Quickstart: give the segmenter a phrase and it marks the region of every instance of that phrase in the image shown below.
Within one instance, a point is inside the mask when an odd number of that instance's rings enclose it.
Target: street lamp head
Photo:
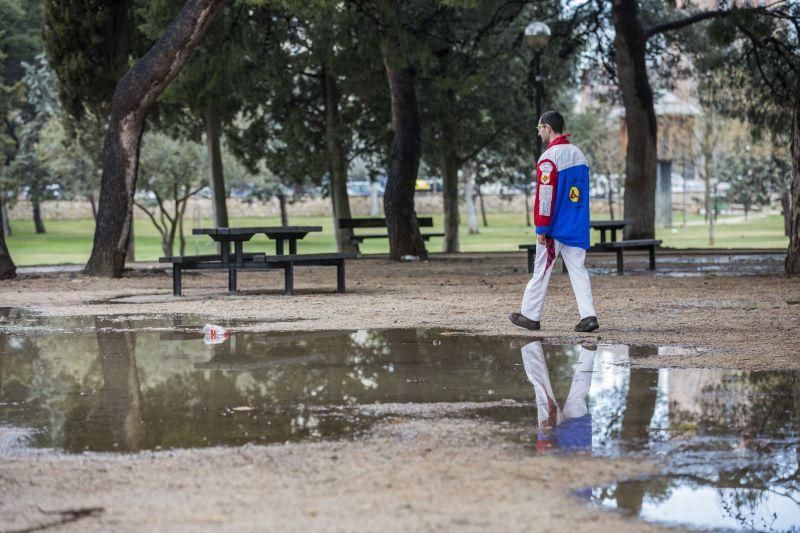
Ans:
[[[551,34],[549,26],[543,22],[537,21],[531,21],[525,29],[524,33],[525,41],[529,47],[535,50],[540,51],[548,44]]]

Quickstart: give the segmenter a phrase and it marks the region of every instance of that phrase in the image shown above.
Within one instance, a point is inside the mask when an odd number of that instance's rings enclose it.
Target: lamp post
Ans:
[[[542,21],[531,21],[524,30],[524,41],[534,52],[529,71],[528,89],[536,94],[533,98],[529,95],[530,103],[535,103],[536,121],[541,117],[542,110],[543,87],[541,74],[540,57],[542,52],[549,42],[551,33],[549,26]],[[530,214],[530,185],[526,179],[525,193],[526,197],[526,226],[531,227]],[[535,138],[535,162],[539,158],[542,152],[541,140],[537,130],[534,134]]]
[[[543,50],[550,41],[551,31],[548,25],[540,21],[531,21],[525,29],[524,34],[525,42],[534,52],[532,63],[529,73],[534,77],[530,81],[530,85],[535,94],[535,109],[537,122],[542,112],[543,86],[543,79],[541,72],[540,58]],[[542,152],[541,139],[536,134],[536,155],[537,161]]]

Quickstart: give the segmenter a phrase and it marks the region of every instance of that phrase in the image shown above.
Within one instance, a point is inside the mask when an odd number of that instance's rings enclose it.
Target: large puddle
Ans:
[[[596,504],[657,521],[687,523],[687,506],[699,509],[688,523],[697,527],[785,529],[800,522],[800,373],[699,369],[631,369],[629,360],[658,353],[657,347],[547,345],[524,337],[472,336],[453,330],[373,330],[257,333],[234,330],[228,338],[203,339],[203,318],[193,316],[48,318],[8,309],[0,310],[0,452],[33,447],[67,451],[129,451],[354,437],[385,417],[483,416],[496,422],[504,434],[527,445],[532,453],[577,453],[610,456],[643,456],[663,464],[662,475],[592,489],[581,494]]]

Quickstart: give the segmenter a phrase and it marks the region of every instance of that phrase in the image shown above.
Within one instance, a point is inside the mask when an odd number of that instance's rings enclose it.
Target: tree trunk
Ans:
[[[183,220],[184,222],[185,213],[190,196],[186,196],[181,200],[176,200],[176,219],[177,231],[179,242],[179,252],[180,256],[185,255],[185,238]],[[175,233],[173,230],[173,242]],[[187,193],[190,191],[184,191]]]
[[[481,214],[483,225],[484,227],[488,227],[488,222],[485,209],[484,198],[481,191],[480,184],[476,188],[477,196],[479,203]]]
[[[162,234],[162,251],[165,257],[169,257],[173,255],[173,239],[170,234],[170,232],[165,232],[167,233]]]
[[[118,83],[115,89],[103,151],[103,164],[99,205],[92,252],[85,269],[86,274],[94,275],[120,277],[123,271],[132,214],[133,198],[138,167],[139,146],[145,116],[148,110],[179,72],[215,17],[224,5],[224,0],[187,0],[180,12],[167,28],[164,34]]]
[[[288,226],[287,199],[285,193],[280,193],[276,196],[278,197],[281,222],[281,226]]]
[[[421,152],[421,127],[416,92],[416,69],[409,65],[398,68],[391,67],[385,57],[385,67],[391,95],[392,121],[394,137],[391,149],[388,178],[384,198],[384,210],[386,218],[390,246],[389,259],[398,260],[405,256],[415,256],[426,260],[428,254],[421,236],[414,208],[415,183],[418,171]]]
[[[0,191],[0,219],[2,219],[2,224],[0,230],[6,238],[12,235],[12,229],[10,224],[8,207],[8,203],[4,199]]]
[[[613,203],[613,194],[612,181],[610,177],[608,179],[608,200],[610,220],[615,220],[614,208]]]
[[[377,181],[372,177],[370,184],[370,217],[378,217],[380,214],[380,208],[378,200],[378,186]]]
[[[178,235],[179,233],[179,252],[180,256],[184,256],[185,254],[186,243],[183,220],[184,221],[185,208],[188,201],[188,199],[184,204],[178,224],[179,228]]]
[[[92,213],[93,221],[94,219],[96,223],[97,217],[97,209],[95,199],[93,194],[89,194],[88,196],[87,194],[87,200],[89,201]]]
[[[101,318],[96,318],[97,337],[103,380],[102,396],[98,395],[102,402],[102,410],[105,414],[111,438],[116,449],[132,452],[140,450],[147,443],[141,408],[141,395],[135,353],[135,332],[99,332],[102,330],[115,328],[118,324],[111,324]]]
[[[213,102],[208,101],[204,110],[204,117],[208,154],[209,154],[210,186],[212,193],[214,217],[214,223],[216,227],[228,227],[229,223],[226,202],[226,196],[223,167],[220,144],[221,130],[221,121],[218,110]]]
[[[325,135],[329,173],[331,182],[331,198],[333,210],[333,220],[338,252],[358,252],[358,244],[353,241],[353,229],[339,227],[339,218],[351,218],[351,213],[347,191],[347,162],[341,136],[342,136],[344,129],[340,121],[339,107],[340,103],[340,95],[336,80],[323,65],[322,74],[323,90],[325,105]]]
[[[32,212],[34,225],[36,234],[46,234],[46,228],[45,228],[41,214],[41,202],[40,197],[37,193],[31,196]]]
[[[4,231],[0,231],[0,280],[16,278],[16,268],[8,250],[6,243]],[[0,226],[4,226],[6,218],[5,209],[1,209],[0,210]],[[3,202],[3,208],[5,207],[5,202]]]
[[[784,223],[784,236],[790,236],[791,220],[791,191],[785,191],[781,196],[781,213],[783,217]]]
[[[800,276],[800,90],[797,90],[795,99],[792,132],[792,144],[793,176],[791,189],[792,193],[791,202],[791,215],[789,243],[785,267],[786,274],[789,276]]]
[[[107,18],[107,22],[105,30],[106,35],[105,42],[110,43],[111,46],[106,59],[109,63],[105,68],[105,72],[112,72],[120,76],[125,73],[127,66],[131,49],[130,44],[131,24],[131,17],[129,17],[133,0],[118,0],[107,4],[111,12],[111,16]]]
[[[655,234],[655,202],[657,146],[657,127],[653,94],[648,77],[646,63],[646,37],[639,17],[637,0],[613,0],[612,12],[615,30],[615,49],[619,84],[623,99],[627,134],[624,204],[624,218],[634,221],[625,230],[625,239],[653,239]]]
[[[465,182],[465,186],[464,188],[467,216],[468,234],[478,234],[479,232],[475,203],[475,192],[474,194],[475,185],[474,174],[472,165],[466,165],[464,174]]]
[[[713,155],[709,152],[705,154],[704,177],[705,179],[705,201],[706,217],[708,229],[708,246],[714,246],[714,208],[712,196],[711,177],[713,170]]]
[[[447,124],[443,131],[443,141],[446,148],[446,153],[442,162],[444,221],[444,231],[445,235],[443,251],[447,253],[456,253],[460,251],[459,240],[459,230],[460,220],[458,196],[458,172],[460,163],[455,152],[453,131],[451,125]]]
[[[639,369],[631,369],[630,372],[627,396],[627,405],[621,421],[620,434],[621,446],[627,449],[639,449],[648,441],[650,433],[650,424],[655,411],[658,389],[658,373]]]

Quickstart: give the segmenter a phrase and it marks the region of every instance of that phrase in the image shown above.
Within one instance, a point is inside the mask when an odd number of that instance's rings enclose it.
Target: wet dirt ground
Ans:
[[[2,435],[8,449],[0,455],[0,529],[10,531],[55,524],[65,530],[318,530],[528,530],[532,528],[599,530],[654,530],[658,527],[584,505],[572,492],[656,470],[648,459],[542,456],[498,434],[492,421],[454,416],[445,418],[385,419],[354,441],[312,442],[118,454],[65,455],[34,451],[14,452],[14,435]],[[439,257],[427,262],[397,263],[371,258],[348,263],[348,294],[334,294],[335,272],[324,268],[298,269],[295,296],[281,295],[282,277],[279,273],[247,273],[238,277],[242,293],[226,295],[224,274],[186,275],[183,299],[170,296],[170,274],[157,270],[135,271],[120,280],[93,279],[75,273],[27,274],[19,280],[0,283],[0,306],[25,307],[56,315],[199,313],[218,320],[248,320],[248,331],[329,330],[371,328],[454,328],[476,334],[520,334],[554,343],[575,344],[583,340],[662,347],[655,355],[630,361],[632,366],[799,370],[800,281],[781,277],[779,260],[709,260],[714,269],[699,269],[678,260],[673,267],[660,261],[656,276],[645,271],[646,257],[631,256],[631,275],[612,276],[613,258],[590,257],[594,297],[602,329],[592,335],[572,332],[578,316],[567,276],[553,274],[541,333],[523,332],[508,322],[507,313],[517,310],[527,277],[522,253]]]

